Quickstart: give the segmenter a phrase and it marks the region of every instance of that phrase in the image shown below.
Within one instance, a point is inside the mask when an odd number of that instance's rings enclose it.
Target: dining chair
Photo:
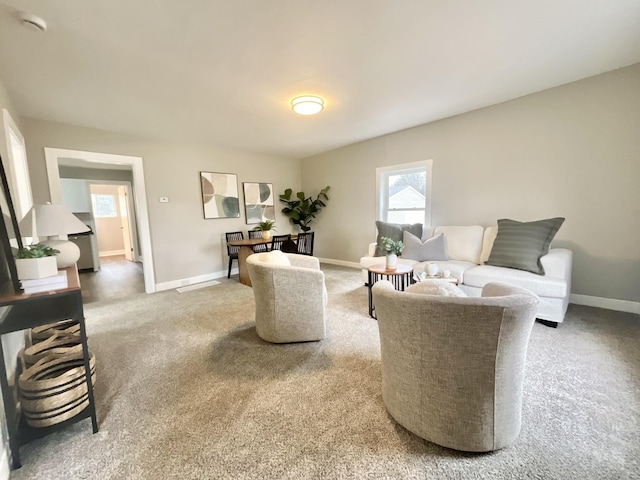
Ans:
[[[232,262],[235,258],[236,262],[238,259],[238,254],[240,247],[236,246],[232,246],[228,245],[228,241],[239,240],[243,240],[244,236],[242,231],[235,232],[229,232],[225,233],[227,244],[227,250],[229,258],[228,271],[228,279],[230,276],[232,266]]]
[[[257,253],[266,252],[268,251],[268,244],[259,244],[261,245],[257,245],[253,246],[253,251]],[[258,230],[249,230],[248,233],[248,238],[251,239],[262,238],[262,232]]]
[[[300,254],[312,256],[313,255],[314,237],[314,232],[306,232],[298,234],[297,245],[297,253]]]
[[[291,235],[289,234],[285,234],[287,235],[275,235],[272,237],[271,250],[281,250],[282,244],[287,241],[291,239]]]

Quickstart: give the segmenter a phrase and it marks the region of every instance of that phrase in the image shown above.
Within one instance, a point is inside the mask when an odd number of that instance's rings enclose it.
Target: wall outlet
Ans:
[[[169,197],[164,196],[160,196],[162,197],[159,197],[159,202],[162,203],[169,203]]]

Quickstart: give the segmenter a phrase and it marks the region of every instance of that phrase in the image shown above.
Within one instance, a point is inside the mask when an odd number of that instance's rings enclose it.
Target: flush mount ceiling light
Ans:
[[[324,106],[324,101],[322,98],[315,96],[300,96],[291,100],[291,104],[293,111],[299,114],[304,115],[311,115],[316,114],[323,110]]]

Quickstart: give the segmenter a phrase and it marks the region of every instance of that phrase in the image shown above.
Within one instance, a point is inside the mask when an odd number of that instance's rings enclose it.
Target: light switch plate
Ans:
[[[164,196],[160,196],[162,197],[159,197],[159,202],[162,203],[168,203],[169,201],[169,197]]]

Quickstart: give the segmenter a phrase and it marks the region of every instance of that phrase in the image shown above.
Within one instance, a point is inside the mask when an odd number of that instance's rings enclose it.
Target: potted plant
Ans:
[[[275,225],[275,221],[271,220],[265,220],[256,225],[255,230],[261,231],[261,235],[263,240],[267,241],[271,239],[271,230],[276,230]]]
[[[388,237],[381,237],[381,241],[386,252],[386,268],[389,270],[395,270],[397,267],[397,256],[400,255],[404,247],[403,241],[395,241]]]
[[[60,253],[57,249],[41,244],[34,244],[19,249],[15,256],[17,273],[20,280],[38,279],[58,274],[57,264],[55,256]]]
[[[297,192],[295,198],[292,198],[292,189],[288,188],[283,194],[279,196],[280,201],[288,205],[281,211],[287,216],[294,225],[298,225],[303,232],[307,232],[312,229],[309,225],[319,212],[326,206],[325,202],[329,200],[327,193],[330,189],[330,185],[321,190],[315,199],[305,196],[304,192]]]

